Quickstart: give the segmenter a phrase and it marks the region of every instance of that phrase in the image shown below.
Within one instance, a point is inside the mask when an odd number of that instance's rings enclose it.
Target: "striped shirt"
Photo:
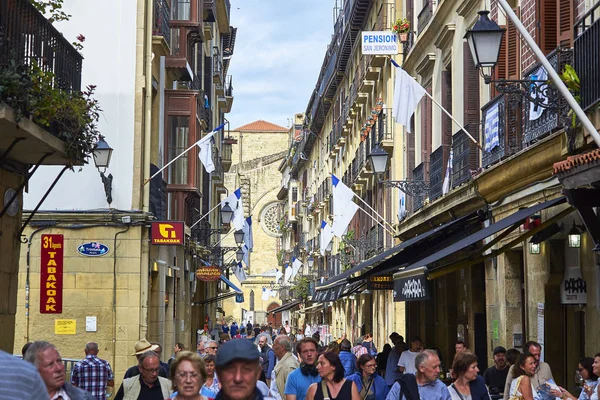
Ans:
[[[94,355],[87,355],[85,359],[74,365],[71,377],[71,384],[91,393],[93,397],[99,400],[106,400],[106,385],[109,380],[114,380],[114,376],[111,368],[108,362],[99,358]]]
[[[46,387],[34,366],[0,350],[0,364],[3,368],[3,372],[0,375],[0,400],[28,399],[35,400],[48,400],[49,396]]]

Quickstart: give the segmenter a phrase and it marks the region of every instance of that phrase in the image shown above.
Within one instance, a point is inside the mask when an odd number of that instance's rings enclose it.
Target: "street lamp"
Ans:
[[[313,266],[315,261],[313,257],[312,256],[307,259],[307,262],[309,269],[312,269]]]
[[[480,72],[486,84],[494,83],[497,92],[503,94],[514,94],[519,95],[536,106],[556,109],[559,105],[561,98],[557,89],[553,86],[548,84],[547,80],[528,79],[520,80],[492,80],[492,72],[498,62],[502,41],[505,31],[493,21],[488,18],[489,11],[483,10],[478,12],[480,18],[471,29],[465,35],[476,67]],[[489,69],[489,73],[485,73],[483,69]]]
[[[238,246],[241,246],[244,242],[244,237],[245,235],[243,230],[236,230],[234,233],[234,235],[235,241]]]
[[[573,222],[573,226],[568,235],[568,244],[570,248],[580,248],[581,244],[581,237],[582,231],[580,227]]]
[[[225,202],[225,204],[221,209],[220,214],[221,212],[221,216],[222,224],[229,224],[233,218],[234,212],[230,206],[229,207],[229,202]]]
[[[529,250],[530,254],[540,254],[540,245],[539,243],[529,242],[530,246]]]
[[[104,139],[104,138],[101,134],[93,152],[94,163],[100,174],[104,187],[106,198],[109,205],[112,203],[112,183],[113,177],[111,173],[106,177],[104,173],[109,165],[113,150]],[[100,169],[104,169],[101,171]]]
[[[367,158],[372,170],[378,176],[378,182],[387,187],[395,187],[408,195],[415,196],[425,196],[429,191],[429,183],[422,180],[382,180],[381,176],[385,173],[389,157],[389,155],[378,143],[365,158]]]
[[[241,262],[243,259],[245,253],[244,252],[240,246],[236,252],[235,254],[237,262]]]
[[[489,19],[489,11],[483,10],[478,12],[479,18],[473,27],[466,33],[465,37],[469,45],[470,50],[474,60],[476,68],[491,68],[495,67],[498,61],[502,40],[506,29],[501,28],[493,21]],[[491,72],[490,75],[483,75],[488,85],[491,78]]]

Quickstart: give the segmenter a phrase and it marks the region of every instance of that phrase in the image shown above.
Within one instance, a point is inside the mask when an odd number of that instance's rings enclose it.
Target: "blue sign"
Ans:
[[[244,295],[243,293],[241,294],[236,294],[235,298],[235,302],[238,303],[244,303]]]
[[[88,242],[90,243],[85,243],[78,246],[78,252],[83,255],[88,256],[101,256],[106,255],[109,251],[108,246],[98,242]]]

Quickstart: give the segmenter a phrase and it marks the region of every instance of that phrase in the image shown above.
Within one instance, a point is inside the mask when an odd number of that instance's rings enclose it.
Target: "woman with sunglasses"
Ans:
[[[582,358],[579,362],[577,370],[578,374],[580,375],[583,382],[582,390],[578,398],[562,387],[560,387],[561,393],[562,391],[562,396],[558,396],[564,399],[577,400],[590,400],[598,383],[597,381],[598,377],[593,370],[594,359],[590,357],[585,357],[587,358]]]
[[[361,400],[385,400],[389,391],[389,388],[384,379],[376,373],[377,365],[375,358],[369,354],[364,354],[359,357],[356,363],[357,371],[346,378],[351,381],[352,381],[356,384],[359,394]]]

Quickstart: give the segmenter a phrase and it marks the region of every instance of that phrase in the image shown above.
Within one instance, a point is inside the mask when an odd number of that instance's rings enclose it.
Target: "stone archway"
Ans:
[[[267,307],[267,322],[270,323],[273,328],[273,329],[277,330],[281,327],[282,323],[281,318],[281,313],[272,314],[271,311],[272,310],[279,307],[280,305],[274,302]]]

